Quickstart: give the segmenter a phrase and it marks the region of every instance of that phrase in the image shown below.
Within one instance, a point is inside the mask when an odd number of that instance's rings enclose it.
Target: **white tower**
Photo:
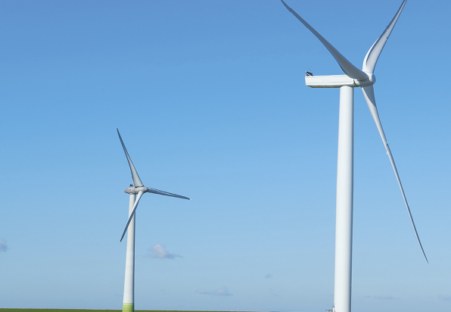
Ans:
[[[136,170],[128,153],[124,143],[118,130],[117,131],[120,140],[128,162],[131,172],[133,183],[130,187],[125,190],[124,192],[129,194],[129,217],[120,241],[122,240],[128,230],[126,257],[125,280],[124,285],[123,308],[123,312],[134,312],[134,275],[135,271],[134,267],[135,261],[135,225],[136,209],[141,198],[144,193],[150,193],[167,196],[190,200],[190,198],[179,195],[147,187],[144,186]]]
[[[330,52],[346,75],[330,76],[314,76],[307,71],[306,85],[313,88],[340,88],[339,130],[338,145],[336,202],[336,229],[335,254],[334,312],[351,312],[352,257],[353,199],[353,118],[354,87],[361,87],[369,108],[381,137],[397,179],[409,216],[422,252],[427,262],[427,258],[418,235],[396,166],[381,124],[376,105],[373,86],[376,81],[374,70],[378,59],[405,5],[407,0],[404,0],[391,22],[369,50],[364,60],[362,70],[358,69],[350,62],[311,26],[282,0],[285,7],[317,37]]]
[[[134,273],[135,255],[134,257],[135,249],[135,220],[136,212],[128,226],[127,245],[126,254],[125,277],[124,285],[123,306],[123,312],[134,312]],[[129,217],[131,216],[135,202],[136,195],[130,192],[129,201]]]

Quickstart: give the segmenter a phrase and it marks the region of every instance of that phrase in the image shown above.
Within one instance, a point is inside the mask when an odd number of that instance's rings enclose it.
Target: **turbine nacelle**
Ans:
[[[140,192],[147,192],[148,188],[143,186],[136,187],[132,186],[123,191],[129,194],[138,194]]]
[[[372,73],[364,73],[367,75],[367,79],[361,80],[354,79],[346,75],[335,75],[319,76],[315,76],[310,73],[305,76],[306,85],[313,88],[339,88],[343,86],[358,87],[364,87],[373,85],[376,81],[376,76]]]

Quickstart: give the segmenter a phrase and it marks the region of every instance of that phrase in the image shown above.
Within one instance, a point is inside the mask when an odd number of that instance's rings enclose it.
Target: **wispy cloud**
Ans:
[[[8,249],[7,241],[4,239],[0,238],[0,252],[6,252]]]
[[[176,254],[170,253],[170,252],[166,250],[164,246],[160,244],[157,244],[150,248],[149,249],[150,253],[151,251],[151,257],[161,259],[170,259],[181,258],[181,256]]]
[[[450,295],[446,296],[442,296],[444,295],[440,296],[439,295],[439,299],[442,301],[444,301],[451,302],[451,297]]]
[[[276,296],[274,297],[279,297],[279,293],[273,289],[271,287],[270,290],[271,295]]]
[[[269,278],[268,279],[273,277],[273,275],[269,273],[265,275],[265,278]]]
[[[365,298],[380,300],[397,300],[401,299],[399,297],[395,297],[391,295],[382,295],[380,296],[365,296]]]
[[[202,290],[197,290],[196,292],[200,294],[214,296],[232,296],[232,294],[228,291],[227,287],[224,286],[220,288],[212,291]]]

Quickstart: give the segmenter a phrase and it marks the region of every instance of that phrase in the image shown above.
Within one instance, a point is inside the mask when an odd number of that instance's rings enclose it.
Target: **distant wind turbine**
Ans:
[[[117,131],[130,168],[133,182],[133,184],[123,192],[130,194],[129,203],[129,217],[120,240],[121,242],[128,229],[126,256],[125,282],[124,285],[123,312],[134,312],[134,266],[135,236],[135,217],[138,204],[141,198],[144,193],[150,193],[190,200],[188,197],[186,197],[144,186],[134,166],[125,146],[118,129]]]
[[[374,72],[377,61],[405,5],[407,0],[404,0],[391,22],[369,50],[364,60],[362,70],[358,69],[350,62],[323,37],[300,16],[282,0],[284,6],[316,36],[332,55],[346,75],[322,76],[314,76],[308,72],[305,78],[307,86],[314,88],[340,88],[339,130],[337,172],[336,207],[335,273],[334,298],[334,312],[351,312],[351,284],[352,262],[352,221],[353,199],[353,116],[354,96],[353,92],[355,87],[361,87],[365,98],[388,155],[404,200],[416,237],[426,261],[428,261],[419,237],[394,160],[385,136],[377,110],[373,86],[376,81]]]

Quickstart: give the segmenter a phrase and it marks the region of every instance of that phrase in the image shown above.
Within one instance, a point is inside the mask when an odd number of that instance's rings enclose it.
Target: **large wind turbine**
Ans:
[[[377,61],[405,5],[407,0],[404,0],[396,14],[382,34],[371,47],[364,60],[362,70],[358,69],[350,62],[323,37],[300,16],[282,0],[285,7],[316,36],[332,55],[346,75],[322,76],[314,76],[308,72],[306,78],[306,85],[313,88],[340,88],[339,130],[337,172],[336,209],[335,271],[334,292],[334,312],[351,312],[352,237],[353,184],[353,102],[354,98],[353,91],[355,87],[361,87],[365,98],[388,155],[404,200],[416,237],[426,261],[427,259],[418,234],[393,157],[386,139],[377,110],[373,86],[376,81],[374,72]]]
[[[117,129],[118,134],[130,168],[133,182],[133,184],[123,192],[130,194],[129,203],[129,217],[121,238],[121,242],[128,229],[126,256],[125,283],[124,281],[123,312],[134,312],[134,263],[135,235],[135,223],[136,209],[141,198],[144,193],[150,193],[168,196],[190,200],[188,197],[186,197],[144,186],[134,166],[119,132]]]

